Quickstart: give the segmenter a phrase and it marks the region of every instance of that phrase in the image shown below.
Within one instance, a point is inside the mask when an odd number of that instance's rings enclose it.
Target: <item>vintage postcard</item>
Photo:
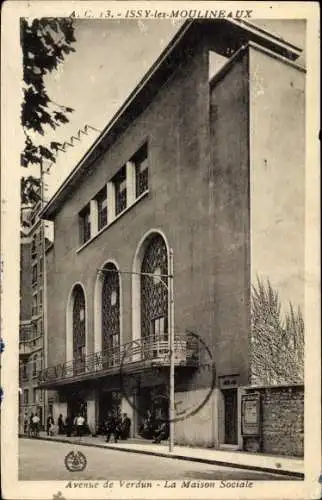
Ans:
[[[321,493],[320,201],[319,136],[320,115],[319,4],[312,2],[253,2],[7,1],[2,7],[1,146],[1,490],[3,499],[215,499],[320,499]]]

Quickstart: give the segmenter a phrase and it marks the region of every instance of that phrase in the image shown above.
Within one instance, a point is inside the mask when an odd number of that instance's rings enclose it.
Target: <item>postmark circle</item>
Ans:
[[[71,472],[77,472],[82,471],[86,468],[87,464],[87,460],[85,455],[80,451],[70,451],[65,457],[64,462],[66,469]]]
[[[187,419],[198,413],[206,404],[209,400],[215,387],[216,379],[216,373],[215,364],[210,349],[202,338],[198,335],[192,332],[187,332],[191,338],[193,338],[198,347],[198,354],[199,362],[196,366],[194,372],[194,376],[199,375],[202,373],[207,377],[208,381],[206,389],[201,396],[195,395],[192,402],[188,405],[180,408],[181,402],[175,401],[175,417],[171,419],[163,417],[159,419],[168,423],[173,422],[179,422]],[[135,356],[137,342],[135,341],[125,346],[121,359],[120,368],[120,391],[127,402],[140,416],[145,417],[145,413],[136,402],[136,398],[133,397],[134,391],[140,392],[140,381],[145,372],[141,370],[136,374],[129,370],[129,365],[134,366],[133,359]],[[169,366],[155,366],[152,361],[148,369],[150,374],[154,374],[160,377],[165,386],[169,388]],[[169,395],[157,394],[156,398],[163,399],[169,402]],[[175,364],[175,371],[180,366]],[[153,394],[153,389],[149,392]],[[167,355],[169,357],[169,349]]]

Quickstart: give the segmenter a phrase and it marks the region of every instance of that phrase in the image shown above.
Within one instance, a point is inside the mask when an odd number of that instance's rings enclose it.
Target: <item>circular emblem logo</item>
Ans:
[[[87,462],[87,460],[85,456],[82,452],[78,451],[74,452],[75,451],[70,451],[65,457],[64,461],[66,469],[70,471],[71,472],[75,472],[82,471],[86,468]]]
[[[120,371],[120,387],[123,395],[127,401],[143,418],[146,414],[146,408],[140,406],[140,394],[144,392],[146,380],[149,376],[154,383],[158,380],[157,387],[149,386],[149,392],[152,405],[160,407],[168,404],[170,399],[169,382],[169,346],[162,346],[163,353],[159,347],[159,353],[149,353],[151,360],[143,353],[145,366],[150,368],[143,373],[132,373],[127,369],[133,361],[142,362],[142,348],[139,354],[134,341],[124,351],[121,362]],[[187,345],[186,341],[175,340],[175,349],[174,356],[175,372],[180,378],[180,367],[189,359],[189,351],[195,350],[195,357],[191,367],[195,385],[203,388],[203,390],[196,391],[193,398],[181,397],[186,390],[177,386],[177,376],[175,380],[175,388],[174,417],[170,420],[177,422],[184,420],[198,413],[209,400],[215,386],[216,376],[215,365],[210,350],[204,341],[199,335],[189,332],[191,345]],[[187,372],[181,372],[181,379],[187,378]],[[160,420],[170,422],[169,418],[162,416]],[[180,385],[185,385],[183,380]]]

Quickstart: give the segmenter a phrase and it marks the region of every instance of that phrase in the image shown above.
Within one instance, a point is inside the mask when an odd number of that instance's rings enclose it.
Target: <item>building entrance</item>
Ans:
[[[225,433],[225,444],[237,444],[238,440],[237,429],[238,416],[237,399],[237,389],[227,389],[222,391],[224,396],[224,411]]]
[[[141,389],[137,397],[138,407],[139,408],[137,426],[136,432],[143,437],[149,438],[153,436],[155,428],[159,426],[161,420],[168,420],[168,410],[169,406],[166,388],[163,384],[159,386],[151,387]]]
[[[107,392],[101,392],[99,399],[99,421],[98,423],[99,433],[104,434],[104,421],[106,420],[108,412],[112,412],[115,415],[120,415],[121,409],[121,404],[122,396],[120,392],[116,391],[111,391]]]
[[[76,393],[72,393],[68,398],[67,409],[68,407],[68,416],[72,418],[74,420],[75,417],[80,414],[84,417],[87,422],[87,402],[80,396]]]

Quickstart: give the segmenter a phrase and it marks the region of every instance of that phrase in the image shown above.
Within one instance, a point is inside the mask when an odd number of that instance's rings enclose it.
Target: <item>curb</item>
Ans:
[[[97,444],[72,441],[73,440],[65,440],[57,438],[37,437],[31,437],[19,434],[19,437],[32,440],[41,440],[55,442],[74,444],[82,446],[93,447],[104,449],[108,449],[123,452],[141,454],[173,459],[202,463],[210,465],[215,465],[253,471],[262,472],[285,476],[291,476],[298,479],[304,479],[304,473],[290,471],[283,469],[277,469],[253,465],[249,465],[222,461],[214,459],[208,459],[172,454],[165,453],[161,451],[137,450],[130,448],[119,447],[106,444]]]

